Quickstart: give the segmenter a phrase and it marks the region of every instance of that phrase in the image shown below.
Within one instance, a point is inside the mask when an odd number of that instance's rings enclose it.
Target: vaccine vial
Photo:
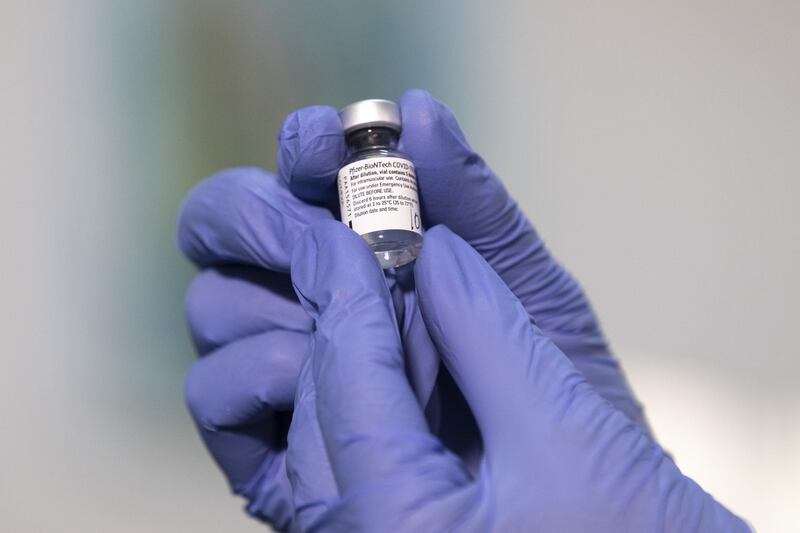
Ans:
[[[339,171],[337,181],[341,212],[341,221],[364,238],[374,253],[381,267],[385,269],[402,266],[416,259],[422,247],[422,228],[415,167],[410,158],[397,150],[401,126],[399,106],[390,100],[370,99],[350,104],[339,112],[348,148],[348,158]]]

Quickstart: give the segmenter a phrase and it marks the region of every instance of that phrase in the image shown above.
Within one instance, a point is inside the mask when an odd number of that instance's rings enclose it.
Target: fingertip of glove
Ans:
[[[427,116],[434,119],[438,112],[438,103],[430,93],[423,89],[413,88],[406,91],[401,97],[399,101],[402,110],[417,112],[420,117]],[[412,117],[410,116],[402,118],[411,119]]]
[[[297,145],[301,146],[319,136],[334,134],[343,134],[343,132],[337,111],[333,107],[321,105],[315,105],[296,110],[289,114],[284,120],[279,131],[278,141],[290,148]],[[300,144],[292,144],[297,140]]]
[[[248,202],[254,190],[269,186],[269,179],[275,180],[274,175],[258,167],[235,167],[220,171],[202,180],[191,189],[179,206],[176,227],[176,246],[187,258],[199,264],[203,263],[201,256],[208,223],[211,215],[231,205],[247,207],[253,202]]]
[[[430,136],[437,127],[440,120],[440,105],[429,92],[419,89],[411,89],[403,94],[399,101],[403,126],[403,132],[414,132],[414,137],[409,139],[403,138],[406,143],[411,143],[422,134],[427,132]]]
[[[470,248],[465,242],[444,225],[437,225],[426,232],[423,247],[416,263],[414,272],[416,283],[416,290],[422,309],[429,314],[433,313],[432,309],[440,307],[438,301],[451,301],[461,298],[462,294],[471,290],[469,278],[474,274],[467,273],[469,261],[465,261],[463,248]]]
[[[336,110],[328,106],[312,106],[292,112],[283,122],[278,138],[278,170],[281,177],[295,194],[306,200],[317,201],[325,200],[329,194],[337,172],[346,155],[346,148],[342,126]]]
[[[432,271],[447,269],[449,264],[457,261],[456,256],[461,252],[464,247],[470,248],[464,241],[443,224],[439,224],[426,231],[422,250],[416,262],[415,269],[416,276],[422,274],[423,276]]]
[[[403,133],[401,133],[401,150],[405,151],[414,158],[415,162],[424,164],[427,160],[442,161],[442,151],[448,152],[470,150],[456,118],[449,108],[434,98],[429,92],[418,89],[413,89],[406,92],[399,101],[403,126]]]
[[[443,309],[441,301],[448,301],[452,309],[465,307],[474,309],[484,307],[492,301],[500,286],[504,286],[499,277],[485,261],[470,245],[444,225],[438,225],[426,232],[424,244],[415,268],[416,287],[423,314],[435,314],[435,309]]]
[[[301,302],[309,313],[315,317],[330,295],[331,291],[336,291],[355,283],[373,282],[378,273],[383,281],[383,277],[378,264],[363,238],[338,221],[330,220],[323,220],[311,224],[304,232],[292,255],[291,272],[292,282]]]
[[[317,260],[317,254],[321,249],[328,261],[335,262],[339,260],[341,255],[353,246],[360,244],[365,244],[359,236],[339,221],[328,219],[311,222],[302,234],[292,256],[292,268]]]

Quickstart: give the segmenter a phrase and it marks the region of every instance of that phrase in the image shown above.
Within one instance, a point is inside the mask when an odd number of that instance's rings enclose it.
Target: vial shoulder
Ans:
[[[368,150],[358,152],[351,155],[342,163],[342,166],[347,165],[362,160],[381,157],[394,157],[411,161],[411,158],[406,154],[397,150],[381,148],[380,149]]]

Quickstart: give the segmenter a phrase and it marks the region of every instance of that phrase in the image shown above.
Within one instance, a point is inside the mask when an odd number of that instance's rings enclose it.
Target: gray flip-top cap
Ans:
[[[339,116],[346,134],[356,129],[371,127],[385,127],[393,129],[399,132],[401,129],[401,124],[399,106],[393,101],[381,99],[369,99],[353,103],[345,107],[339,111]]]

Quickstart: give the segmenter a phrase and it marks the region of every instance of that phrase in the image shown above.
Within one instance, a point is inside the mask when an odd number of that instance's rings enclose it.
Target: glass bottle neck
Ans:
[[[353,131],[346,135],[346,142],[352,154],[356,154],[360,152],[383,149],[388,150],[396,150],[400,133],[392,129],[383,127],[376,127],[374,128],[366,128]]]

